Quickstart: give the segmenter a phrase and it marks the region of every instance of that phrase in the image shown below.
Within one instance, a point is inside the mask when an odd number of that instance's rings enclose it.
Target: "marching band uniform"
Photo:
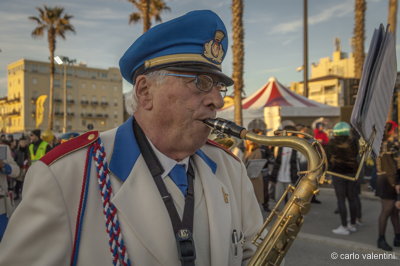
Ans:
[[[88,132],[55,148],[31,166],[26,176],[22,201],[12,217],[0,247],[0,265],[111,265],[138,265],[142,266],[167,265],[212,265],[216,266],[239,265],[247,262],[256,250],[251,241],[262,224],[261,212],[245,167],[242,162],[211,142],[204,145],[189,157],[187,197],[182,193],[172,174],[158,164],[148,165],[157,161],[151,153],[151,146],[143,146],[151,143],[140,129],[139,123],[132,117],[119,127],[102,133]],[[183,16],[153,27],[133,43],[120,60],[121,75],[130,83],[135,83],[135,76],[168,66],[169,70],[213,75],[226,85],[233,85],[233,80],[221,72],[221,64],[228,48],[227,32],[222,20],[213,12],[204,10],[190,12]],[[215,90],[208,106],[202,106],[210,115],[216,98]],[[199,100],[207,94],[199,91],[195,99]],[[185,217],[190,217],[190,222],[186,223]]]
[[[33,164],[26,177],[22,200],[12,217],[0,248],[0,265],[69,265],[74,245],[78,210],[88,148],[97,138],[97,132],[89,132],[81,136],[55,148],[39,161]],[[251,239],[261,225],[262,219],[252,186],[247,176],[245,166],[233,156],[227,156],[226,151],[213,145],[205,144],[193,157],[195,173],[194,187],[195,191],[194,236],[197,254],[196,265],[240,265],[252,255],[254,247],[251,243]],[[111,181],[114,191],[111,201],[116,206],[125,243],[133,265],[180,265],[176,245],[169,217],[156,186],[139,150],[132,129],[132,118],[118,128],[100,134],[109,164]],[[102,208],[102,203],[94,163],[90,168],[88,196],[80,241],[78,265],[111,265],[111,259]],[[165,183],[173,198],[175,206],[182,212],[183,196],[170,178],[166,178]],[[232,243],[233,233],[237,231],[238,243]]]

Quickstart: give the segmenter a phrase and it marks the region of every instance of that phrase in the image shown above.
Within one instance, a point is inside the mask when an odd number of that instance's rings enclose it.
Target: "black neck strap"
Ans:
[[[180,259],[183,266],[194,266],[194,262],[196,257],[194,241],[193,240],[193,232],[194,204],[194,187],[193,182],[194,176],[194,172],[191,161],[189,161],[188,176],[188,186],[187,195],[185,199],[185,203],[182,221],[181,220],[174,204],[173,200],[164,183],[161,176],[164,172],[164,170],[142,130],[135,120],[133,123],[133,129],[140,149],[147,166],[152,175],[168,212],[170,217],[177,243],[178,253]]]

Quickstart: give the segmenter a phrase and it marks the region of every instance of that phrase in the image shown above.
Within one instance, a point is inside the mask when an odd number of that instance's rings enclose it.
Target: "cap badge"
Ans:
[[[204,48],[203,55],[207,58],[213,62],[221,64],[225,52],[224,51],[221,42],[225,36],[224,32],[217,30],[215,33],[214,39],[204,44]]]

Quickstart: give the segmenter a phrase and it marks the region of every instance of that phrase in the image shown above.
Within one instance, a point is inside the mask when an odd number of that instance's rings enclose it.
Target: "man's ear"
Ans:
[[[138,105],[146,110],[151,110],[153,106],[153,98],[152,94],[150,90],[150,83],[148,78],[144,75],[139,75],[136,79],[136,91],[135,91],[138,102]]]

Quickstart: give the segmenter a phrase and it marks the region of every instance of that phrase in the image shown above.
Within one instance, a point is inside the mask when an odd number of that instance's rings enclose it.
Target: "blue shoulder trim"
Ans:
[[[195,152],[195,153],[202,158],[205,162],[210,168],[214,175],[216,172],[217,168],[217,164],[201,150],[200,149]]]
[[[133,117],[130,117],[127,121],[122,124],[117,130],[114,142],[114,146],[111,160],[109,166],[110,171],[118,177],[121,181],[125,181],[129,175],[138,158],[141,153],[133,131]]]

